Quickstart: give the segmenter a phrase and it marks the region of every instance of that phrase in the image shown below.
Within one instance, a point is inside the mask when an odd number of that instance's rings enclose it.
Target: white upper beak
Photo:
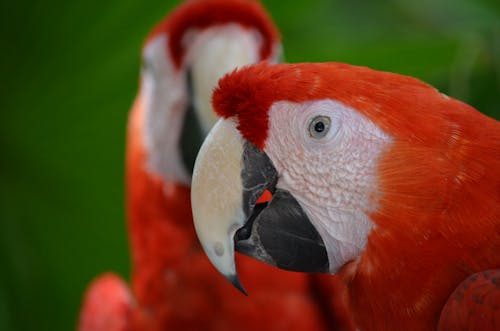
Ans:
[[[234,234],[244,224],[245,218],[243,210],[242,194],[243,190],[241,178],[243,147],[243,139],[236,127],[236,123],[231,120],[220,119],[210,132],[202,146],[196,160],[193,172],[191,194],[193,217],[196,231],[203,248],[213,265],[230,281],[244,292],[237,278],[234,253]]]

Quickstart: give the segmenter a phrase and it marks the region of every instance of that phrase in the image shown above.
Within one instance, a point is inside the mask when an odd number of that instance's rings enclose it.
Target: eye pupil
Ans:
[[[317,117],[313,118],[309,125],[309,132],[310,136],[316,139],[320,139],[326,136],[330,128],[331,122],[331,121],[330,117],[326,116],[315,116]]]
[[[319,133],[323,132],[325,128],[325,124],[322,122],[320,121],[316,123],[314,127],[314,130]]]

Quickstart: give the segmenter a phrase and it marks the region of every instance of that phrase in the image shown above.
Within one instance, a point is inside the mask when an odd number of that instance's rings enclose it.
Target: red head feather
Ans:
[[[245,138],[261,148],[265,146],[268,124],[268,111],[273,102],[282,101],[300,102],[330,98],[336,100],[359,111],[376,123],[389,135],[424,140],[437,136],[442,129],[440,125],[447,117],[472,112],[474,116],[481,115],[474,108],[443,95],[431,86],[411,77],[339,63],[311,63],[271,65],[262,63],[235,71],[222,78],[214,93],[212,101],[215,111],[224,118],[237,116],[241,124],[239,128]]]
[[[271,56],[273,49],[273,44],[279,40],[279,34],[277,28],[274,26],[271,19],[259,3],[251,1],[239,0],[201,0],[197,1],[190,1],[179,7],[168,16],[168,19],[161,22],[154,28],[146,40],[147,41],[162,33],[167,33],[169,37],[169,51],[177,67],[181,66],[185,49],[182,43],[182,38],[187,31],[192,28],[197,28],[202,29],[212,26],[230,23],[237,23],[247,28],[257,28],[263,39],[260,51],[261,58],[265,59]]]

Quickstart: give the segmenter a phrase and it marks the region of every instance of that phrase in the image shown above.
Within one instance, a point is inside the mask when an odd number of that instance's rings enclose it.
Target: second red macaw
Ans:
[[[331,330],[337,322],[330,312],[325,313],[323,285],[330,286],[330,279],[321,283],[314,281],[307,275],[282,271],[244,256],[238,256],[241,276],[252,294],[249,298],[240,295],[218,275],[212,272],[213,268],[200,247],[193,226],[190,202],[190,179],[195,157],[203,139],[217,119],[210,104],[212,90],[221,76],[237,67],[263,60],[277,62],[282,52],[277,30],[261,6],[255,2],[239,0],[207,0],[185,2],[153,30],[143,47],[140,89],[129,118],[127,146],[127,209],[132,257],[132,289],[128,290],[125,283],[115,276],[106,275],[96,279],[86,295],[79,325],[80,331],[123,330]]]

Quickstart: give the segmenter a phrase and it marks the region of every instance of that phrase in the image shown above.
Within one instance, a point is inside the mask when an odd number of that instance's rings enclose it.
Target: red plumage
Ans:
[[[470,330],[493,331],[498,330],[500,323],[500,270],[488,270],[472,275],[460,284],[450,297],[441,314],[441,318],[439,322],[438,331],[465,331]]]
[[[265,148],[268,126],[268,110],[273,103],[279,101],[300,102],[330,98],[353,108],[376,124],[393,139],[389,149],[383,152],[378,167],[378,190],[376,198],[379,208],[369,216],[375,225],[368,238],[367,246],[359,259],[345,266],[339,274],[348,286],[350,304],[359,328],[363,330],[436,330],[442,308],[455,288],[467,277],[483,270],[500,267],[500,123],[482,114],[470,106],[441,94],[434,88],[414,78],[338,63],[279,65],[270,66],[264,63],[233,72],[222,79],[213,96],[214,110],[223,117],[234,117],[243,136],[261,149]]]
[[[82,310],[78,326],[78,330],[83,331],[127,331],[131,330],[131,326],[133,310],[133,299],[127,285],[121,278],[114,274],[110,273],[106,273],[95,279],[89,286],[84,298],[83,305],[86,308]]]

